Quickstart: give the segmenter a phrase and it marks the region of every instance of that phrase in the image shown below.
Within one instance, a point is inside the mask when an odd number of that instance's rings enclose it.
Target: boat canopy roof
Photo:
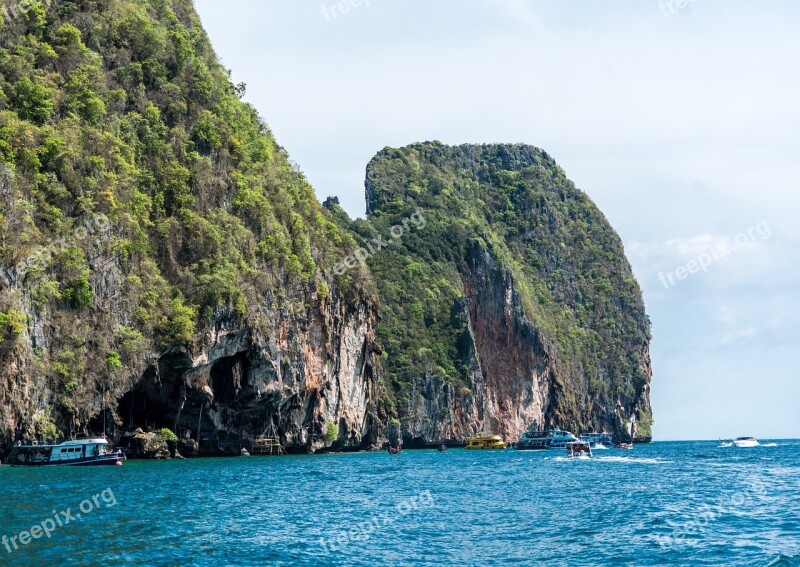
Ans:
[[[103,438],[86,438],[88,439],[68,440],[56,445],[32,445],[30,444],[17,446],[22,447],[40,449],[62,447],[90,445],[108,445],[108,441]]]

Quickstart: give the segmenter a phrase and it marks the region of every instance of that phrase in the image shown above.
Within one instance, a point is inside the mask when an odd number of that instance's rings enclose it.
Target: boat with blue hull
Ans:
[[[18,445],[13,447],[6,464],[14,466],[86,466],[121,465],[125,457],[122,450],[110,446],[105,438],[92,438],[66,441],[57,445]]]
[[[566,448],[569,443],[579,442],[578,438],[570,432],[561,430],[557,428],[551,430],[539,431],[527,430],[521,437],[515,446],[519,450],[542,450],[557,449],[562,450]]]
[[[607,433],[588,433],[578,437],[581,441],[590,443],[592,449],[603,449],[612,447],[614,444],[612,435]]]

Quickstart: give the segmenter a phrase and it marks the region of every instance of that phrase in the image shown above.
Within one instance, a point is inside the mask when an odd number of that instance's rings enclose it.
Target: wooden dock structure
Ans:
[[[250,453],[253,455],[281,455],[285,454],[285,450],[282,446],[279,439],[276,437],[264,436],[260,436],[252,441],[252,447]]]

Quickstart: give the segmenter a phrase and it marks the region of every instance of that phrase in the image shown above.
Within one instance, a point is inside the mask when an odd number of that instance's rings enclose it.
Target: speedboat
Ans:
[[[469,439],[465,449],[472,450],[504,449],[509,445],[498,435],[490,435],[480,435]]]
[[[605,433],[590,433],[579,436],[579,440],[590,443],[592,450],[605,449],[613,445],[613,439],[611,434]]]
[[[577,442],[573,442],[567,443],[567,456],[571,458],[591,458],[592,456],[591,443],[584,441],[579,441]]]
[[[759,443],[756,438],[752,437],[740,437],[732,441],[735,446],[741,448],[749,448],[759,446]]]
[[[633,449],[633,443],[625,442],[618,442],[613,444],[615,449],[620,449],[629,450]]]
[[[515,447],[520,450],[530,450],[565,449],[568,443],[580,441],[570,432],[557,429],[542,431],[535,431],[529,430],[524,433]]]
[[[80,466],[115,465],[121,465],[125,457],[122,450],[111,447],[105,438],[92,438],[66,441],[57,445],[18,445],[13,447],[7,463],[13,466],[53,466],[57,465]]]

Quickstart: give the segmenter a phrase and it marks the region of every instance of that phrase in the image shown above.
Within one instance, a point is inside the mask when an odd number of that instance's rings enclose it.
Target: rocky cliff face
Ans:
[[[476,246],[468,257],[469,270],[464,275],[465,300],[456,303],[454,311],[468,322],[468,334],[463,337],[459,353],[468,369],[465,389],[459,391],[450,384],[426,373],[414,387],[406,411],[405,443],[414,446],[425,446],[442,441],[458,444],[473,435],[489,430],[514,441],[529,427],[540,429],[560,427],[582,432],[601,431],[612,432],[620,439],[650,442],[650,435],[635,435],[637,416],[643,411],[650,412],[649,387],[627,403],[589,404],[584,415],[561,413],[559,401],[564,392],[564,369],[557,359],[557,346],[547,340],[541,331],[526,318],[510,273],[500,270],[489,252]],[[642,372],[651,377],[649,354],[641,352]],[[569,387],[578,386],[585,396],[589,389],[577,375]]]
[[[468,269],[463,275],[465,297],[453,305],[454,317],[465,322],[467,332],[462,335],[458,353],[467,371],[463,387],[457,388],[426,373],[419,387],[412,392],[408,412],[406,440],[414,445],[424,445],[439,441],[462,442],[470,436],[489,430],[514,441],[533,423],[545,426],[555,368],[550,359],[551,345],[544,344],[542,334],[524,317],[518,295],[509,274],[501,271],[487,250],[475,245],[468,255]]]
[[[619,238],[587,197],[575,188],[546,153],[528,146],[444,146],[436,143],[380,152],[367,169],[368,220],[351,222],[332,199],[320,207],[313,190],[252,108],[240,100],[244,85],[232,85],[209,45],[190,0],[113,0],[81,3],[29,1],[22,10],[0,16],[0,422],[0,459],[15,440],[144,430],[139,436],[168,427],[191,451],[235,453],[259,436],[276,437],[292,451],[349,450],[373,447],[396,434],[412,444],[458,440],[487,429],[514,438],[529,425],[609,430],[621,437],[650,434],[648,322]],[[342,269],[343,258],[368,258],[368,262]]]
[[[353,305],[333,283],[324,299],[313,289],[288,284],[284,294],[269,293],[244,315],[224,310],[217,312],[188,344],[162,351],[142,336],[134,354],[122,350],[126,366],[109,374],[103,361],[92,360],[90,347],[105,344],[104,329],[118,329],[130,323],[130,299],[125,293],[125,276],[113,258],[90,255],[90,264],[103,268],[93,270],[89,282],[94,297],[93,306],[78,316],[36,306],[23,281],[3,288],[4,298],[18,298],[12,305],[25,324],[13,341],[6,340],[2,353],[4,365],[0,380],[0,455],[14,439],[101,432],[105,420],[106,432],[111,436],[139,427],[174,429],[179,435],[198,438],[198,431],[231,442],[268,434],[277,435],[290,450],[304,450],[362,448],[376,442],[375,411],[379,366],[374,358],[373,345],[377,311],[374,303],[364,299]],[[84,382],[73,382],[66,393],[60,379],[42,370],[42,359],[57,358],[76,337],[88,336],[86,368],[100,367]],[[329,422],[339,430],[334,438],[325,439]]]
[[[492,431],[513,440],[529,427],[565,427],[575,432],[606,431],[623,440],[649,441],[652,418],[648,389],[652,374],[648,353],[649,321],[618,236],[588,198],[571,184],[547,154],[530,146],[474,146],[448,147],[435,143],[383,150],[369,165],[367,183],[368,221],[353,224],[366,241],[374,234],[386,234],[414,210],[428,218],[427,228],[404,237],[370,261],[383,303],[380,335],[389,390],[395,394],[393,411],[401,420],[406,441],[418,446],[446,440],[460,441],[480,431]]]
[[[32,2],[0,15],[0,357],[0,459],[13,441],[105,432],[113,437],[125,430],[167,428],[199,442],[199,449],[224,450],[263,434],[278,437],[290,451],[366,448],[376,441],[375,410],[380,378],[373,346],[378,304],[366,269],[356,269],[341,277],[333,273],[333,263],[352,250],[354,241],[318,204],[313,190],[252,108],[240,100],[244,85],[234,86],[217,60],[189,0],[112,0],[101,2]]]
[[[267,332],[243,321],[238,317],[219,316],[212,328],[205,329],[194,348],[174,350],[162,355],[144,370],[142,379],[122,397],[118,407],[123,426],[139,424],[172,428],[181,436],[196,438],[199,430],[223,445],[249,441],[260,436],[278,436],[288,451],[344,450],[366,448],[376,442],[375,403],[378,396],[377,367],[372,350],[376,311],[368,302],[350,307],[335,294],[325,302],[310,293],[294,302],[266,304],[262,313]],[[330,423],[338,433],[333,438],[325,439]],[[303,305],[299,312],[291,310],[293,305]]]
[[[325,300],[311,290],[298,288],[283,299],[270,294],[245,317],[229,312],[218,312],[210,325],[201,329],[192,343],[165,351],[147,349],[112,377],[94,376],[88,388],[66,402],[51,377],[37,373],[37,359],[43,352],[57,351],[71,331],[58,314],[42,313],[24,301],[16,306],[30,322],[12,346],[3,353],[5,363],[0,390],[0,452],[7,450],[14,439],[77,434],[105,430],[111,438],[141,426],[153,430],[167,427],[182,437],[208,441],[206,449],[213,452],[221,445],[246,444],[261,435],[278,436],[288,451],[342,450],[367,448],[377,443],[380,429],[375,412],[380,368],[373,351],[377,307],[366,300],[352,306],[335,287]],[[119,269],[105,262],[105,271],[91,281],[95,294],[95,306],[81,323],[91,329],[128,322],[118,285]],[[6,293],[25,297],[25,288],[9,288]],[[337,433],[331,437],[328,428],[334,427]]]

